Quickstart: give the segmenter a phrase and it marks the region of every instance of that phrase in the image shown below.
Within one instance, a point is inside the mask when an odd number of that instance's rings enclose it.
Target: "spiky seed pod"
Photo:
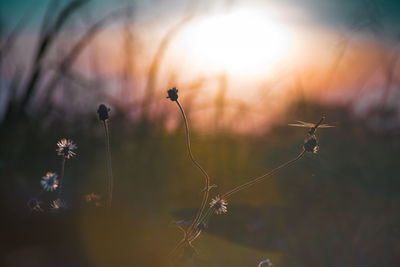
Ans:
[[[210,207],[214,209],[215,213],[218,214],[226,213],[227,211],[227,201],[220,197],[221,196],[216,196],[210,203]]]
[[[47,172],[45,176],[42,177],[41,184],[43,187],[45,191],[53,191],[57,189],[59,185],[58,176],[56,173],[51,172]]]
[[[77,149],[77,146],[72,140],[63,138],[57,143],[58,149],[56,150],[58,155],[63,156],[67,159],[69,159],[76,155],[77,154],[73,151]]]
[[[109,119],[109,116],[110,108],[109,108],[103,104],[99,105],[99,107],[97,111],[99,118],[100,121],[105,121]]]
[[[306,152],[317,153],[318,149],[319,149],[318,142],[318,141],[315,135],[310,135],[305,141],[303,145],[303,147]]]
[[[170,89],[167,91],[168,95],[166,98],[168,98],[172,101],[177,101],[178,97],[178,90],[174,87],[171,89]]]

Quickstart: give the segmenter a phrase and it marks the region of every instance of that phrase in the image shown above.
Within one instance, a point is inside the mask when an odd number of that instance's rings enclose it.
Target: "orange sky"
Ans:
[[[214,120],[217,108],[224,111],[217,124],[233,127],[240,132],[264,131],[273,122],[278,121],[289,105],[299,96],[327,103],[345,104],[354,99],[373,102],[373,98],[378,99],[385,84],[386,74],[384,66],[393,58],[394,50],[356,32],[344,34],[338,29],[307,23],[300,24],[285,20],[282,15],[286,11],[292,18],[300,18],[306,16],[299,10],[287,7],[260,8],[236,6],[228,10],[206,13],[196,16],[171,35],[160,60],[153,80],[156,97],[153,103],[154,116],[161,115],[168,106],[165,100],[165,91],[174,86],[178,87],[183,104],[190,105],[195,127],[204,128]],[[144,97],[149,75],[149,69],[166,33],[183,19],[166,16],[153,21],[127,25],[116,23],[103,29],[92,41],[74,65],[73,71],[88,79],[99,79],[101,86],[111,98],[110,102],[135,111],[135,107]],[[60,58],[59,53],[69,48],[77,38],[77,33],[65,31],[60,39],[58,49],[54,49],[47,63],[49,70]],[[172,128],[176,123],[176,116],[172,115],[167,126]],[[395,65],[394,79],[399,76],[398,65]],[[23,46],[19,45],[14,52],[18,56]],[[33,39],[31,35],[27,35],[23,38]],[[26,56],[17,61],[26,61]],[[129,32],[130,39],[126,39]]]
[[[320,101],[343,104],[360,94],[363,83],[379,85],[376,89],[384,84],[382,67],[393,52],[388,48],[363,38],[359,35],[351,36],[351,39],[344,39],[342,34],[323,27],[286,25],[278,21],[272,22],[270,18],[265,24],[272,23],[273,27],[281,27],[288,36],[282,40],[290,40],[290,45],[286,45],[283,50],[275,49],[257,51],[260,55],[248,52],[240,47],[227,48],[228,52],[232,52],[233,60],[227,59],[228,54],[216,59],[201,61],[194,52],[198,51],[205,58],[208,50],[200,51],[201,47],[193,48],[188,37],[196,36],[195,29],[199,27],[199,20],[189,23],[171,39],[160,64],[155,87],[158,98],[156,105],[163,103],[165,92],[170,87],[177,86],[184,104],[187,98],[193,112],[194,125],[202,128],[213,120],[217,98],[222,96],[226,99],[223,104],[224,115],[220,123],[228,125],[245,109],[247,118],[244,123],[235,123],[236,131],[254,131],[255,128],[264,130],[268,123],[279,119],[289,105],[298,95],[300,91],[303,97]],[[144,25],[139,29],[131,27],[134,32],[132,70],[133,84],[130,92],[124,92],[125,96],[121,101],[142,97],[149,69],[158,45],[165,31],[160,30],[157,25]],[[124,48],[124,31],[115,27],[102,33],[91,47],[102,59],[97,69],[103,77],[122,76],[125,71],[126,61],[126,52]],[[77,69],[90,68],[87,54],[77,65]],[[270,52],[281,53],[268,62],[270,57],[261,54]],[[207,37],[205,30],[212,30],[209,25],[198,34],[203,38]],[[219,36],[214,32],[210,36],[214,42]],[[244,55],[234,57],[235,48]],[[171,118],[170,127],[175,126],[175,118]],[[252,63],[260,59],[265,61],[258,65]],[[242,59],[238,66],[232,66],[238,59]],[[219,31],[222,36],[231,34],[224,31]],[[213,50],[213,45],[209,41],[208,49]],[[271,46],[282,46],[286,44],[276,43]],[[210,56],[217,55],[215,51],[210,51]],[[248,69],[240,65],[248,64]],[[207,21],[207,16],[200,19]],[[250,49],[258,48],[250,45]],[[130,98],[127,94],[135,94]],[[222,25],[230,30],[228,25]],[[257,67],[260,69],[248,71]],[[200,25],[205,22],[200,20]],[[300,83],[302,88],[298,88]]]

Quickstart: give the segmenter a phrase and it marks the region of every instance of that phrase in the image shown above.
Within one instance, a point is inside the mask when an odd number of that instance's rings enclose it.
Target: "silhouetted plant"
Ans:
[[[72,140],[63,138],[57,144],[58,147],[56,151],[59,156],[62,156],[61,174],[59,184],[58,198],[62,197],[63,184],[65,169],[66,160],[71,158],[77,154],[73,151],[77,149],[77,146]]]
[[[321,124],[325,117],[322,117],[320,121],[316,124],[312,124],[309,128],[306,138],[301,151],[298,156],[286,162],[263,175],[252,179],[230,190],[223,194],[217,196],[210,201],[208,210],[206,207],[209,197],[209,190],[216,186],[211,184],[210,177],[204,169],[194,158],[191,148],[188,122],[183,108],[178,99],[178,91],[175,87],[167,91],[168,95],[167,98],[174,102],[176,102],[181,112],[185,127],[187,149],[191,160],[196,167],[202,172],[205,178],[205,187],[203,191],[203,198],[199,210],[189,226],[187,222],[183,221],[179,221],[175,224],[182,230],[184,235],[182,239],[172,251],[170,255],[172,256],[180,249],[187,246],[193,247],[192,242],[199,237],[202,232],[206,229],[209,218],[214,214],[220,214],[227,213],[228,198],[234,194],[264,180],[280,170],[287,167],[301,159],[306,152],[316,153],[318,149],[318,142],[315,133],[318,127],[332,127],[330,126]],[[267,260],[260,262],[259,266],[265,263],[268,266],[272,266],[271,262],[267,259]],[[299,125],[291,125],[295,127]]]
[[[42,177],[42,179],[41,183],[45,191],[53,191],[57,189],[59,184],[58,177],[59,176],[55,173],[51,172],[47,172],[45,176]]]
[[[110,209],[112,204],[113,186],[113,178],[112,169],[111,156],[110,147],[109,126],[109,115],[110,109],[103,104],[102,103],[99,107],[97,112],[99,117],[99,120],[103,122],[104,129],[105,133],[105,140],[106,154],[107,168],[107,172],[108,178],[106,183],[107,193],[108,197],[106,205]]]

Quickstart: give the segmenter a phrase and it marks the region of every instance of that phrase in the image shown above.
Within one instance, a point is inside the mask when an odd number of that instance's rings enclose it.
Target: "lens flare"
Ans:
[[[263,73],[280,61],[288,57],[292,47],[293,39],[288,29],[266,13],[253,9],[237,9],[228,13],[204,17],[187,26],[185,30],[181,33],[180,40],[188,54],[195,63],[210,71],[223,71],[233,74],[258,74]]]

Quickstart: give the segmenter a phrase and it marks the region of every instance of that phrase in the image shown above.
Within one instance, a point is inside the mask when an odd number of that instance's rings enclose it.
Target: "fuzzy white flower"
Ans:
[[[56,150],[58,155],[64,156],[66,159],[70,159],[72,157],[76,155],[77,154],[73,151],[77,149],[77,146],[72,140],[63,138],[57,143],[58,149]]]
[[[58,176],[56,173],[51,172],[47,172],[45,176],[42,177],[41,183],[45,191],[53,191],[57,189],[59,185]]]
[[[262,261],[261,261],[258,266],[259,267],[260,267],[265,264],[267,264],[264,266],[268,267],[271,267],[273,265],[270,260],[271,259],[267,259]]]
[[[213,208],[214,209],[216,214],[220,214],[228,212],[227,211],[227,201],[222,198],[218,196],[216,196],[210,203],[211,208]]]

